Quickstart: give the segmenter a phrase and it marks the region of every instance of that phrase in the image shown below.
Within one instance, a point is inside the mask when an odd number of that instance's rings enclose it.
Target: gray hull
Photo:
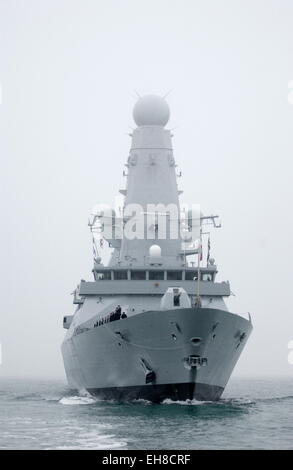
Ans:
[[[68,383],[71,387],[79,390],[84,389],[103,398],[130,399],[144,398],[158,403],[167,398],[178,400],[192,399],[205,400],[215,400],[219,399],[247,340],[252,329],[251,322],[241,317],[223,310],[208,308],[180,308],[171,310],[144,312],[129,318],[108,323],[71,336],[63,341],[62,351]]]

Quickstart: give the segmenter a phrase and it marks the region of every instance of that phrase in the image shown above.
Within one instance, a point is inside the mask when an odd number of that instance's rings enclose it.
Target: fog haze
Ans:
[[[220,281],[229,279],[234,295],[227,303],[235,313],[251,312],[254,330],[233,374],[242,376],[273,375],[293,375],[293,366],[288,364],[288,341],[293,340],[292,283],[292,250],[293,228],[292,201],[293,107],[288,100],[288,82],[293,79],[293,4],[290,0],[218,1],[172,0],[124,1],[30,0],[0,0],[0,80],[2,87],[2,103],[0,107],[1,201],[1,287],[0,340],[2,344],[3,363],[0,367],[0,375],[64,377],[60,348],[64,334],[62,317],[73,312],[71,293],[81,279],[92,280],[92,246],[87,221],[91,208],[98,202],[113,204],[119,189],[126,187],[122,173],[129,152],[135,89],[141,95],[151,93],[163,95],[172,90],[167,99],[172,113],[167,127],[173,129],[174,156],[182,174],[178,189],[183,189],[182,202],[200,203],[204,213],[220,214],[223,228],[211,234],[211,253],[218,265]]]

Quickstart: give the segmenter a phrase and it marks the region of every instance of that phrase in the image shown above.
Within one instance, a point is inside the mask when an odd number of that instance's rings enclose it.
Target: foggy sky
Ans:
[[[174,128],[174,156],[183,174],[178,189],[183,189],[182,202],[200,203],[205,214],[220,214],[223,228],[211,233],[212,253],[219,268],[218,280],[229,280],[235,296],[228,303],[234,313],[251,312],[254,330],[235,370],[235,375],[293,375],[293,366],[288,364],[288,343],[293,337],[292,280],[292,254],[293,224],[292,205],[293,105],[288,104],[288,82],[293,79],[293,3],[289,0],[216,0],[212,1],[180,0],[82,0],[0,0],[0,81],[2,85],[2,103],[0,107],[1,201],[1,290],[0,335],[3,352],[2,376],[64,376],[60,347],[63,337],[62,316],[73,312],[71,293],[81,278],[92,280],[92,249],[87,219],[93,205],[100,202],[112,204],[119,189],[126,187],[122,173],[129,151],[135,90],[141,95],[153,93],[162,95],[172,90],[167,99],[171,109],[171,119],[167,127]]]

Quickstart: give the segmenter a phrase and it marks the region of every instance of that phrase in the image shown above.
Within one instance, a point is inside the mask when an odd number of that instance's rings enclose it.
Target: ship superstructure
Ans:
[[[77,389],[85,389],[104,398],[130,399],[143,398],[158,402],[166,398],[212,400],[219,399],[252,329],[251,320],[228,311],[225,300],[231,294],[229,282],[216,282],[217,267],[210,253],[209,226],[219,227],[217,216],[203,216],[198,205],[183,209],[179,202],[180,192],[177,185],[177,167],[173,153],[171,131],[165,128],[169,118],[169,108],[166,100],[152,94],[138,99],[133,114],[137,127],[133,130],[131,147],[126,166],[127,187],[119,192],[124,196],[123,206],[115,210],[102,206],[96,209],[89,222],[93,238],[94,253],[93,282],[81,281],[74,292],[75,313],[64,317],[64,327],[68,330],[62,345],[62,351],[67,378],[70,386]],[[112,247],[111,259],[104,265],[100,251],[105,242]],[[203,261],[203,240],[207,240],[207,247]]]

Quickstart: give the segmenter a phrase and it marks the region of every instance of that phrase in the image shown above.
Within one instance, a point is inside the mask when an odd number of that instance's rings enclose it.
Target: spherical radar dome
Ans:
[[[154,245],[156,244],[152,245],[151,245],[149,249],[149,255],[154,258],[158,258],[161,257],[161,247],[158,245]]]
[[[133,112],[133,116],[135,123],[139,126],[165,126],[169,120],[170,112],[169,107],[165,99],[161,97],[154,95],[145,95],[147,96],[140,97],[134,107]]]

